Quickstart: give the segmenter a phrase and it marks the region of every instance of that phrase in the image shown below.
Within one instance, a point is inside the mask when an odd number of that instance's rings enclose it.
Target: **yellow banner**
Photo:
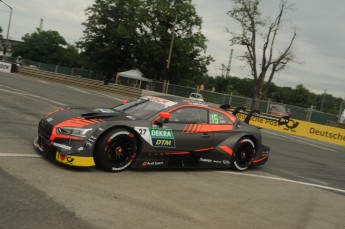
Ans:
[[[253,116],[250,121],[250,124],[263,128],[270,129],[294,135],[306,137],[331,143],[340,145],[345,146],[345,129],[322,125],[303,121],[294,119],[290,119],[289,123],[280,126],[277,122]],[[244,121],[246,115],[238,113],[237,117]]]

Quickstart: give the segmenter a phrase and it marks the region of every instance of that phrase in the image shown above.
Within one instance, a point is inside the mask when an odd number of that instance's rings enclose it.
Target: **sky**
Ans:
[[[299,63],[289,63],[287,68],[274,77],[273,82],[279,86],[296,87],[299,83],[312,92],[319,94],[325,93],[345,99],[345,0],[288,0],[295,5],[293,10],[287,11],[284,17],[284,24],[279,36],[276,51],[283,50],[288,44],[294,30],[298,33],[294,45],[295,52]],[[84,28],[81,24],[87,19],[83,11],[94,2],[91,0],[61,0],[57,1],[45,0],[2,0],[13,8],[9,39],[19,40],[27,33],[33,33],[40,23],[40,19],[43,19],[43,30],[56,30],[65,38],[67,42],[72,44],[80,39]],[[250,69],[244,63],[239,60],[239,56],[243,55],[244,49],[239,46],[230,46],[230,34],[226,32],[226,29],[233,32],[241,32],[238,24],[226,14],[232,8],[233,4],[231,0],[192,0],[198,15],[203,19],[202,32],[207,37],[207,54],[212,56],[215,60],[208,68],[210,76],[222,75],[222,64],[228,65],[231,49],[233,49],[230,75],[242,78],[251,78]],[[279,10],[279,0],[262,0],[260,9],[265,17],[275,18]],[[0,1],[0,25],[3,30],[2,36],[6,37],[10,13],[10,9]]]

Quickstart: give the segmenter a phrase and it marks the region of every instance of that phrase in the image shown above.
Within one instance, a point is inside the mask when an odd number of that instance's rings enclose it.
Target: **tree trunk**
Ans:
[[[254,83],[252,97],[253,101],[252,99],[251,109],[259,109],[260,102],[263,94],[262,93],[262,82],[258,80],[255,80]]]

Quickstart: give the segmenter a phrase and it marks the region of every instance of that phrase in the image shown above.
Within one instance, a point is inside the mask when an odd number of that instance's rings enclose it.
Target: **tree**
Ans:
[[[246,50],[241,60],[246,62],[249,66],[254,80],[252,91],[253,104],[254,108],[258,108],[262,96],[266,94],[275,74],[285,68],[288,63],[295,60],[295,56],[293,50],[293,43],[296,37],[296,33],[295,30],[284,50],[276,51],[277,36],[282,26],[282,21],[285,11],[289,9],[288,0],[281,0],[279,8],[279,14],[271,23],[263,18],[259,8],[261,0],[233,0],[235,5],[233,9],[228,12],[228,15],[240,23],[242,31],[239,33],[231,32],[232,37],[230,41],[232,45],[236,44],[245,47]],[[261,48],[258,39],[261,35],[262,39],[262,46]],[[263,28],[267,30],[266,32],[262,32]]]
[[[137,31],[138,25],[137,12],[140,6],[139,0],[96,0],[94,4],[85,10],[85,14],[88,16],[87,21],[83,23],[85,29],[83,32],[83,36],[78,43],[78,47],[82,49],[82,54],[88,61],[93,69],[100,71],[109,76],[119,70],[124,70],[132,67],[132,45],[134,44],[137,37]]]
[[[192,86],[201,83],[206,80],[206,75],[207,71],[206,66],[214,59],[204,54],[206,50],[206,38],[201,32],[202,19],[197,15],[194,5],[191,4],[191,0],[149,0],[142,2],[143,9],[140,15],[141,22],[139,38],[139,44],[137,49],[135,55],[139,62],[141,68],[154,79],[165,79],[175,83],[181,83]],[[169,52],[171,48],[171,58],[168,66],[169,56]]]
[[[50,30],[46,31],[38,29],[32,34],[27,34],[22,37],[23,42],[16,45],[12,47],[12,52],[14,56],[19,56],[19,54],[23,58],[46,63],[56,64],[69,66],[74,67],[80,67],[80,58],[78,53],[75,47],[67,44],[64,38],[56,31]]]
[[[3,37],[2,33],[2,29],[0,25],[0,39],[4,38]]]
[[[18,44],[13,47],[13,55],[16,56],[20,55],[21,56],[28,59],[48,63],[54,63],[56,60],[58,55],[61,54],[62,46],[67,44],[63,37],[61,37],[57,31],[53,31],[49,30],[50,31],[39,30],[38,30],[31,34],[25,34],[22,38],[23,42]]]
[[[93,68],[99,70],[108,75],[113,75],[115,72],[132,68],[140,68],[144,73],[146,77],[154,79],[167,79],[175,83],[183,82],[186,84],[196,84],[205,77],[207,71],[206,67],[212,59],[208,56],[203,55],[206,49],[205,43],[206,39],[201,33],[201,18],[196,15],[196,11],[190,0],[104,0],[106,1],[96,0],[94,4],[86,10],[87,21],[82,24],[85,26],[84,35],[77,45],[83,50],[83,54],[92,64]],[[167,62],[172,36],[174,40],[171,59],[171,65],[167,69]]]

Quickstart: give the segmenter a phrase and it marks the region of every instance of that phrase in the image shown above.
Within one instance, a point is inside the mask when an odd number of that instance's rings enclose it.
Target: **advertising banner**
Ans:
[[[290,119],[289,122],[281,125],[275,121],[253,116],[251,118],[249,123],[252,125],[267,129],[270,129],[294,135],[306,137],[331,143],[340,145],[345,146],[345,129],[322,125],[303,121],[294,119]],[[238,113],[236,116],[243,120],[246,118],[246,114]]]
[[[12,64],[4,62],[1,62],[0,60],[0,72],[4,72],[11,73],[11,70]]]

